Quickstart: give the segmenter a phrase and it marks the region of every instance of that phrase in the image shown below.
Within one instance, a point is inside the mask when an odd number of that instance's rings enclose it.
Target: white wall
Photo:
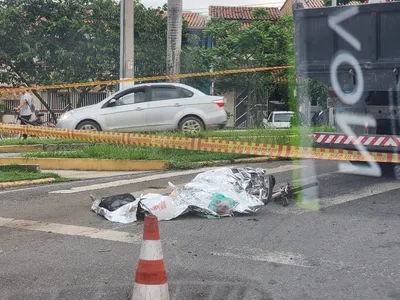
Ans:
[[[13,115],[5,114],[7,115],[3,115],[2,120],[3,123],[13,123],[14,121],[14,115]]]
[[[234,127],[235,123],[234,117],[235,103],[235,92],[229,92],[222,95],[226,98],[226,103],[225,108],[228,113],[229,117],[226,127]]]

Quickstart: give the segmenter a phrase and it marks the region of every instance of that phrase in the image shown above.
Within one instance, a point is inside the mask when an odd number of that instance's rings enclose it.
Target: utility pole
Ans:
[[[120,3],[120,79],[134,78],[134,4],[133,0],[121,0]],[[119,84],[119,91],[133,86],[135,82],[125,82]]]
[[[182,0],[168,0],[167,21],[167,75],[176,75],[180,73],[180,61],[182,42],[182,14],[183,4]],[[169,81],[175,82],[179,82],[179,79],[173,79]]]

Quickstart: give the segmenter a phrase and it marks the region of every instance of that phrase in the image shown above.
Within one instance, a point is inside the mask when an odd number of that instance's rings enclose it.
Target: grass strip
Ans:
[[[17,181],[32,180],[48,178],[55,178],[57,182],[58,181],[62,181],[61,177],[57,174],[51,173],[43,173],[39,171],[31,169],[32,170],[27,170],[24,166],[14,165],[9,165],[7,166],[2,166],[1,170],[0,171],[0,182],[12,182]]]
[[[217,153],[198,151],[193,151],[174,149],[147,147],[140,147],[120,145],[109,145],[101,144],[99,145],[93,145],[70,151],[37,152],[29,152],[24,154],[23,156],[28,157],[53,158],[87,158],[106,159],[129,160],[158,160],[175,161],[198,162],[203,161],[226,160],[241,158],[252,157],[248,155],[224,153]]]

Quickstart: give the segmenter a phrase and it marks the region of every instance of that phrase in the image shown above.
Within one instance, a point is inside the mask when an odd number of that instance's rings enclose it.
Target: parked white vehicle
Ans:
[[[126,132],[147,131],[168,131],[178,129],[184,132],[196,132],[206,129],[216,129],[225,127],[228,118],[225,108],[225,98],[220,96],[209,96],[196,89],[186,85],[173,83],[152,83],[148,84],[140,84],[128,89],[117,92],[97,104],[72,110],[64,114],[58,119],[57,127],[84,130],[105,130]]]
[[[294,114],[294,112],[290,111],[273,111],[268,118],[268,119],[263,118],[263,124],[266,129],[277,129],[290,128],[290,121]]]

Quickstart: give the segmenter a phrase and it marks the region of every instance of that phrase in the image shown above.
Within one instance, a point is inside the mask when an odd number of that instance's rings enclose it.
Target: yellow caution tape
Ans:
[[[186,74],[168,75],[148,77],[134,78],[120,79],[116,80],[100,81],[91,81],[80,83],[68,83],[62,84],[46,85],[31,87],[9,88],[0,88],[0,92],[13,92],[25,90],[42,90],[49,89],[72,88],[83,87],[103,85],[112,85],[120,83],[147,81],[153,81],[173,79],[187,78],[192,77],[201,77],[219,75],[246,73],[268,71],[289,69],[294,67],[292,66],[279,66],[277,67],[270,67],[252,68],[244,69],[228,70],[208,72],[194,73]]]
[[[180,149],[195,151],[220,152],[225,153],[244,154],[258,156],[263,156],[293,158],[306,158],[330,160],[357,161],[370,161],[365,157],[361,153],[357,151],[338,149],[303,147],[282,145],[264,144],[249,142],[244,142],[216,139],[213,138],[209,139],[184,137],[152,135],[132,133],[125,133],[102,131],[92,131],[26,126],[4,124],[0,122],[0,131],[9,133],[24,134],[57,138],[80,140],[95,142],[138,146]],[[400,154],[394,153],[386,153],[370,152],[373,161],[381,162],[396,163],[400,163]]]

